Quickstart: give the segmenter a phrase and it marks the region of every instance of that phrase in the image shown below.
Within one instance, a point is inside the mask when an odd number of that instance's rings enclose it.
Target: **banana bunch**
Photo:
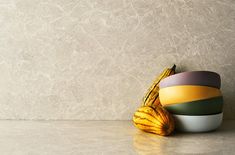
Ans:
[[[176,66],[175,64],[172,68],[168,68],[163,71],[160,75],[160,76],[156,78],[153,82],[153,83],[142,100],[142,106],[152,106],[154,107],[159,105],[160,104],[159,97],[159,84],[161,80],[173,74],[175,74],[175,70]]]
[[[169,135],[174,129],[174,121],[171,115],[161,106],[155,107],[155,108],[148,106],[143,106],[145,107],[140,107],[135,113],[133,117],[133,121],[135,126],[140,129],[144,131],[153,133],[164,136]]]
[[[135,126],[140,129],[144,131],[153,133],[164,136],[169,135],[174,129],[174,121],[172,117],[161,105],[159,99],[159,84],[161,80],[175,73],[175,68],[176,68],[175,64],[172,68],[168,68],[164,70],[158,78],[154,81],[152,85],[148,90],[142,101],[142,106],[134,113],[133,120]]]

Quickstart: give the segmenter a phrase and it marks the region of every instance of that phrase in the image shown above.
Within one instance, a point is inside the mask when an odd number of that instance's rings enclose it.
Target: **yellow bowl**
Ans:
[[[161,89],[160,88],[159,95],[160,101],[162,105],[165,105],[174,104],[188,102],[200,100],[207,99],[215,97],[222,96],[221,92],[219,89],[211,87],[205,86],[187,85],[183,85],[179,86],[176,86],[168,87]]]

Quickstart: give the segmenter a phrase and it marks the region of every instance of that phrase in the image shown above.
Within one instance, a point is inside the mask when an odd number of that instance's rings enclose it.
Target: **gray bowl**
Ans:
[[[188,72],[184,72],[173,75],[170,76],[162,80],[161,81],[159,85],[160,89],[162,88],[174,86],[181,85],[194,85],[207,86],[216,88],[220,89],[221,85],[221,79],[219,74],[214,72],[208,71],[192,71]]]

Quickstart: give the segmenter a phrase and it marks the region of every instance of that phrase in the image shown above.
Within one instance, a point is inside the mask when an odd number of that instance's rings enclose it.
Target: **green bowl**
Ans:
[[[189,102],[181,103],[166,105],[163,107],[166,108],[170,113],[174,114],[183,115],[207,115],[220,113],[222,112],[223,104],[223,98],[221,95],[220,97],[210,98],[211,99],[200,100]]]

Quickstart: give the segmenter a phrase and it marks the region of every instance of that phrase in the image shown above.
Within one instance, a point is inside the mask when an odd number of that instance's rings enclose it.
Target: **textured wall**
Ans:
[[[188,70],[211,70],[220,73],[222,77],[222,90],[225,97],[225,116],[228,120],[235,117],[235,0],[150,0],[146,1],[136,0],[15,0],[0,0],[0,119],[113,119],[130,119],[134,110],[138,107],[143,94],[156,76],[166,67],[176,63],[181,71]]]

